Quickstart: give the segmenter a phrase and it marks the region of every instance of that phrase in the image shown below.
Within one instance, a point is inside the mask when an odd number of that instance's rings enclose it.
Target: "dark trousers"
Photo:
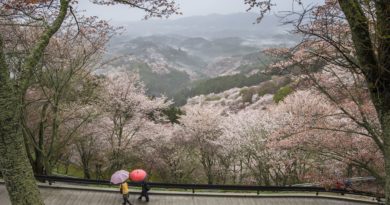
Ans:
[[[123,197],[123,201],[124,199],[123,204],[124,205],[126,205],[128,203],[130,205],[132,205],[130,201],[129,200],[129,194],[124,194],[122,195]]]
[[[145,197],[147,203],[149,201],[149,197],[147,192],[141,192],[141,195],[137,198],[140,200],[142,200],[142,197]]]

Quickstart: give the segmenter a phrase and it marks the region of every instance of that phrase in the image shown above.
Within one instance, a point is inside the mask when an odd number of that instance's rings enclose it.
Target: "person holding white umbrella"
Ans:
[[[120,187],[120,191],[123,197],[123,205],[126,205],[128,203],[130,205],[132,205],[130,201],[129,200],[129,191],[127,182],[125,182],[121,184]]]
[[[120,193],[122,194],[124,202],[123,201],[123,205],[126,205],[127,203],[130,205],[132,205],[130,201],[129,200],[129,191],[128,187],[127,180],[129,177],[129,172],[128,172],[124,170],[122,170],[115,172],[111,177],[111,178],[110,182],[114,184],[120,184]]]

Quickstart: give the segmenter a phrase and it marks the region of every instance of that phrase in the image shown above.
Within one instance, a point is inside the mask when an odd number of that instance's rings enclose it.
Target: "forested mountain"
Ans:
[[[271,106],[276,104],[292,93],[297,87],[297,80],[296,76],[268,76],[264,78],[258,76],[252,79],[248,78],[242,81],[247,83],[238,84],[230,89],[222,89],[218,91],[216,88],[214,92],[203,91],[202,89],[212,89],[214,84],[210,83],[201,84],[195,91],[189,90],[193,92],[198,91],[198,93],[193,95],[188,100],[186,107],[198,105],[222,107],[226,112],[238,112],[245,109],[266,109]],[[237,82],[231,79],[233,85]]]
[[[237,37],[231,38],[213,39],[209,40],[200,37],[194,38],[175,36],[149,36],[147,37],[140,37],[124,42],[113,42],[109,50],[109,55],[105,57],[115,59],[96,71],[98,73],[108,73],[122,70],[135,71],[139,73],[148,90],[149,94],[154,96],[165,95],[174,99],[177,104],[183,104],[187,98],[200,94],[207,94],[213,92],[220,92],[235,87],[249,86],[261,82],[268,77],[263,74],[270,61],[269,57],[265,55],[257,48],[253,46],[243,45],[244,40]]]
[[[127,24],[129,31],[139,31],[150,29],[154,35],[146,35],[150,32],[146,31],[136,37],[136,32],[127,33],[111,40],[105,59],[110,62],[97,69],[95,73],[102,74],[123,70],[137,71],[145,84],[149,94],[154,96],[165,95],[175,100],[179,105],[184,104],[187,98],[200,94],[206,94],[214,92],[220,92],[231,88],[254,85],[261,82],[269,77],[263,75],[265,69],[271,61],[270,57],[263,54],[262,49],[267,48],[271,45],[275,47],[283,47],[299,39],[285,32],[281,32],[277,17],[268,15],[262,25],[253,25],[249,19],[255,20],[255,15],[250,13],[200,16],[156,23],[155,20],[140,24]],[[220,32],[225,35],[212,35]],[[240,28],[240,32],[235,32],[236,28]]]
[[[180,106],[186,104],[188,98],[200,95],[206,95],[212,93],[218,93],[234,88],[239,88],[247,86],[251,86],[256,85],[262,82],[270,79],[270,75],[261,73],[256,74],[249,76],[240,73],[240,74],[221,76],[213,78],[195,81],[175,94],[173,97],[175,104]]]

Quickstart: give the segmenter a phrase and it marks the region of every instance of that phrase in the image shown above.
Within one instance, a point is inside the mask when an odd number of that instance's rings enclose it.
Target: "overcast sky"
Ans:
[[[180,10],[184,14],[181,16],[174,16],[170,18],[176,18],[192,16],[197,15],[220,14],[225,14],[243,12],[248,8],[243,4],[244,0],[176,0],[180,6]],[[121,5],[115,6],[107,6],[95,5],[89,2],[89,0],[81,0],[79,4],[79,9],[86,10],[87,14],[94,16],[98,16],[103,19],[108,20],[123,22],[130,21],[138,21],[142,19],[143,15],[141,11]],[[273,0],[276,5],[272,12],[291,10],[293,7],[292,0]],[[320,4],[324,2],[324,0],[303,0],[304,5],[315,4]]]

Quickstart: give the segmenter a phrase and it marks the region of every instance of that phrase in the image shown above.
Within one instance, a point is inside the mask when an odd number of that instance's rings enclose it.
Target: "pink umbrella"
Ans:
[[[114,184],[120,184],[126,181],[129,177],[129,172],[124,170],[122,170],[115,172],[111,177],[111,178],[110,182]]]
[[[144,181],[147,175],[147,173],[143,170],[141,169],[137,169],[132,171],[131,172],[129,176],[130,179],[135,182],[140,182]]]

